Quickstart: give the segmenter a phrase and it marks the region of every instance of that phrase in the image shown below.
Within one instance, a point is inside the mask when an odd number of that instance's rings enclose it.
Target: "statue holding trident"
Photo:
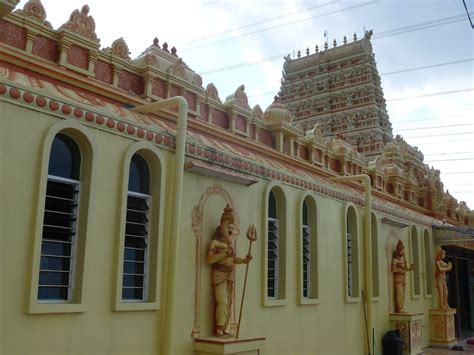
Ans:
[[[220,220],[220,224],[216,229],[215,233],[212,240],[209,244],[207,255],[208,262],[212,265],[212,283],[215,305],[215,310],[214,315],[215,321],[214,334],[219,337],[230,337],[229,329],[228,330],[232,313],[232,297],[234,289],[234,265],[243,264],[247,264],[247,271],[249,262],[252,258],[249,247],[249,252],[244,259],[236,256],[233,243],[234,239],[233,235],[234,231],[234,216],[232,208],[227,205],[225,208]],[[247,236],[248,240],[256,240],[256,231],[254,225],[248,227]]]

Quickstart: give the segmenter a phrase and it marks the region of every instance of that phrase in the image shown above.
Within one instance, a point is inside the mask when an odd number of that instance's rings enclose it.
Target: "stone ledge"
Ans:
[[[234,339],[236,338],[225,338],[209,337],[207,338],[195,338],[193,346],[194,352],[195,355],[216,355],[225,354],[230,355],[234,354],[245,355],[262,355],[266,337],[257,337]]]

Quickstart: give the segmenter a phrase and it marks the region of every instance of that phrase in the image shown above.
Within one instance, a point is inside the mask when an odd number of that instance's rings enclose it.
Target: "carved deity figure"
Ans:
[[[391,265],[391,270],[393,274],[394,287],[395,301],[395,313],[406,313],[404,309],[404,305],[406,285],[406,272],[409,271],[415,270],[415,265],[413,264],[408,268],[404,252],[404,245],[401,239],[397,244],[396,248],[393,254]]]
[[[227,337],[231,335],[228,330],[232,313],[232,298],[234,287],[234,265],[239,264],[248,264],[252,258],[250,254],[243,258],[236,256],[233,243],[234,239],[233,235],[234,231],[234,217],[233,210],[227,205],[225,208],[220,220],[220,224],[216,229],[215,233],[212,240],[209,244],[207,254],[207,260],[212,266],[212,284],[214,296],[215,306],[214,316],[215,320],[214,325],[214,334],[219,337]],[[255,233],[254,228],[249,227],[247,234]]]
[[[438,290],[438,301],[440,309],[449,309],[448,300],[448,291],[446,281],[446,272],[447,272],[452,270],[452,266],[451,262],[446,263],[444,260],[446,253],[441,247],[437,253],[435,257],[435,283]]]

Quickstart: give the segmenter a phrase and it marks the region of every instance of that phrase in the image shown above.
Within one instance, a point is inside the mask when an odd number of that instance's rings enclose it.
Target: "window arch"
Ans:
[[[28,313],[69,313],[85,311],[87,295],[84,288],[84,261],[87,254],[87,236],[91,227],[89,222],[94,212],[94,206],[89,203],[95,188],[95,153],[97,149],[96,143],[88,128],[72,120],[61,120],[52,126],[45,135],[40,155],[41,163],[37,179],[38,183],[37,212],[35,217],[32,250],[30,289],[28,303]]]
[[[265,305],[280,305],[282,300],[286,300],[286,205],[286,199],[283,191],[280,186],[274,186],[267,190],[266,201],[265,227],[266,227],[265,235],[266,239],[265,244],[265,298]]]
[[[375,298],[379,297],[380,293],[379,288],[379,282],[378,249],[378,237],[377,220],[376,216],[372,212],[371,219],[371,238],[372,260],[372,296]]]
[[[164,191],[164,180],[165,174],[162,155],[158,149],[144,142],[139,142],[132,145],[125,154],[123,170],[122,197],[122,207],[120,212],[118,260],[116,278],[115,304],[114,309],[118,311],[159,309],[160,280],[162,247],[162,223]]]
[[[419,242],[418,233],[416,227],[412,225],[411,232],[411,249],[412,263],[415,264],[415,270],[413,270],[412,284],[413,286],[412,290],[412,294],[414,298],[418,298],[421,294],[420,285],[420,271],[419,248]]]
[[[425,274],[425,296],[428,297],[432,296],[433,294],[434,277],[433,264],[434,263],[431,251],[432,250],[429,232],[425,228],[423,239],[424,248]]]
[[[347,207],[345,218],[345,239],[344,237],[345,253],[344,257],[345,263],[345,269],[346,281],[345,285],[346,293],[346,300],[349,301],[353,300],[354,301],[358,300],[359,296],[359,248],[358,244],[359,237],[358,228],[358,219],[356,209],[352,204]]]
[[[134,154],[131,160],[129,174],[126,213],[126,218],[124,254],[122,288],[122,300],[145,300],[147,297],[149,253],[149,243],[148,239],[149,221],[149,207],[151,203],[150,186],[150,174],[148,165],[145,159],[139,154]]]
[[[74,263],[77,235],[77,222],[79,202],[80,184],[79,180],[81,159],[78,145],[72,138],[64,134],[59,133],[54,137],[49,158],[48,175],[46,190],[40,258],[38,290],[37,297],[38,301],[71,301],[73,294]]]
[[[315,303],[314,301],[318,299],[318,251],[317,228],[317,208],[316,203],[313,197],[308,195],[303,198],[301,206],[301,214],[299,223],[301,226],[299,249],[300,271],[300,304],[308,304]]]

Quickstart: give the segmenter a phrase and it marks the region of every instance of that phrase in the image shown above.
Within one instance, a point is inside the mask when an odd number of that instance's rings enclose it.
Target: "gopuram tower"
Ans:
[[[355,34],[350,44],[345,36],[342,45],[338,45],[334,39],[331,49],[326,42],[323,51],[316,46],[315,53],[310,55],[309,47],[304,55],[299,50],[296,58],[291,60],[290,56],[285,57],[282,82],[279,94],[281,101],[293,115],[293,123],[305,130],[311,130],[317,123],[326,138],[340,138],[357,147],[358,151],[364,155],[367,160],[372,160],[383,152],[384,145],[392,140],[392,130],[388,115],[381,85],[380,77],[378,73],[370,40],[373,31],[366,31],[364,38],[358,40]]]

